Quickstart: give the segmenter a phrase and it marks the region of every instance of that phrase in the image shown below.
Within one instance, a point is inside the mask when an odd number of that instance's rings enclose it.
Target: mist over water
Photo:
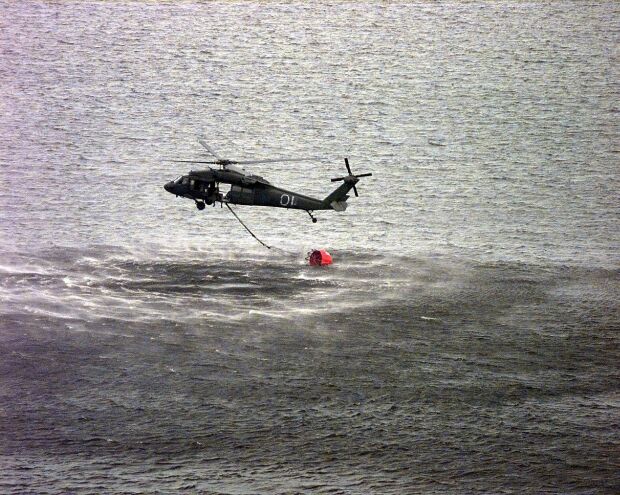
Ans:
[[[618,493],[619,329],[618,6],[614,3],[373,4],[133,3],[16,3],[0,2],[0,75],[3,109],[0,119],[0,492],[7,493]],[[256,165],[252,171],[285,188],[323,198],[334,188],[329,178],[343,175],[346,155],[355,173],[373,172],[361,181],[346,213],[319,212],[313,225],[305,212],[243,207],[235,211],[273,250],[262,249],[225,209],[196,207],[163,191],[163,184],[189,170],[172,159],[206,159],[197,135],[228,159],[254,159],[318,155],[321,161]],[[335,264],[322,270],[305,265],[304,253],[318,247],[331,251]]]

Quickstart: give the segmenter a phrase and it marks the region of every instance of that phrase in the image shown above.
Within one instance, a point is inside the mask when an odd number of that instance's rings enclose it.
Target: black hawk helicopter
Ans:
[[[277,162],[317,160],[317,158],[293,158],[239,161],[222,158],[212,150],[204,140],[199,139],[200,144],[216,159],[211,161],[189,160],[173,160],[176,162],[220,165],[219,170],[209,167],[205,170],[192,171],[164,185],[165,190],[175,195],[193,200],[200,211],[207,205],[215,205],[216,201],[228,206],[229,204],[274,207],[305,210],[315,224],[317,220],[311,212],[318,210],[327,210],[344,211],[347,207],[348,192],[353,189],[355,196],[359,196],[356,187],[359,177],[371,177],[372,173],[353,175],[347,158],[344,159],[348,175],[331,179],[332,182],[340,181],[344,183],[322,200],[287,190],[273,185],[261,176],[249,174],[240,165]],[[228,184],[233,187],[224,196],[220,192],[220,184]]]

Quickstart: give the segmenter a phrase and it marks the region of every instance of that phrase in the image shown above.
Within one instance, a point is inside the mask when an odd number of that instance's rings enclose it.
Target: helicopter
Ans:
[[[331,179],[332,182],[342,181],[344,183],[322,200],[275,186],[261,176],[248,173],[241,165],[264,163],[317,160],[317,158],[292,158],[238,161],[222,158],[202,139],[197,140],[215,160],[172,160],[178,163],[189,163],[218,165],[219,169],[210,167],[204,170],[192,170],[187,174],[165,184],[163,189],[176,196],[193,200],[199,210],[204,210],[206,205],[225,204],[230,208],[228,204],[272,207],[305,210],[315,224],[318,221],[312,212],[319,210],[334,210],[340,212],[345,211],[347,207],[348,192],[353,189],[355,196],[359,196],[356,185],[361,177],[372,176],[372,173],[354,175],[351,170],[348,159],[344,159],[348,175]],[[220,184],[230,184],[231,188],[224,196],[220,191]]]

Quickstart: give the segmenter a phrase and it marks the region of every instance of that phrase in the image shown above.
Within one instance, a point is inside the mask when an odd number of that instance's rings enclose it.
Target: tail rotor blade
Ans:
[[[353,174],[350,167],[349,161],[347,157],[344,158],[346,169],[347,167],[348,176],[344,177],[339,177],[331,179],[332,182],[341,181],[350,182],[353,190],[356,197],[359,197],[359,194],[355,184],[358,182],[359,178],[372,176],[372,173],[367,173],[356,175]]]

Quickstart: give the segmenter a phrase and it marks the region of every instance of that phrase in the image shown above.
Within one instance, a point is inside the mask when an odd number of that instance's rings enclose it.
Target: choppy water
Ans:
[[[0,250],[0,492],[13,493],[618,493],[619,489],[619,327],[618,8],[616,3],[372,4],[319,4],[7,3],[0,4],[1,171]],[[220,153],[236,159],[316,154],[328,158],[315,164],[273,165],[255,169],[274,183],[322,197],[333,187],[328,178],[343,174],[342,156],[349,156],[355,172],[372,172],[345,214],[319,213],[314,225],[304,212],[243,208],[237,210],[260,237],[281,250],[265,251],[223,209],[196,210],[190,201],[176,200],[162,189],[163,183],[187,170],[167,159],[203,157],[195,136],[203,135]],[[302,256],[309,247],[327,247],[336,263],[324,271],[305,266]]]

